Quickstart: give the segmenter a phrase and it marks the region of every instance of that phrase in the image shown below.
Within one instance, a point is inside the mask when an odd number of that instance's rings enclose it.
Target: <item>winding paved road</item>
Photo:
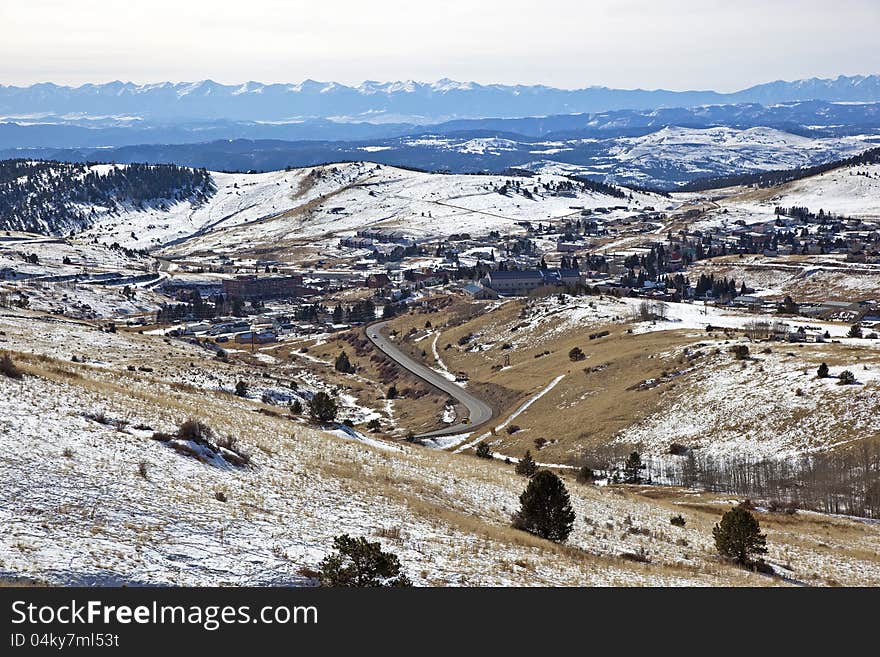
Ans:
[[[477,427],[489,421],[493,414],[492,409],[485,403],[455,383],[447,379],[433,370],[419,363],[400,350],[395,344],[381,333],[382,329],[390,322],[381,322],[366,327],[366,333],[368,338],[380,351],[413,374],[438,389],[454,398],[468,409],[469,421],[460,423],[441,429],[420,434],[418,438],[426,438],[458,434],[472,431]]]

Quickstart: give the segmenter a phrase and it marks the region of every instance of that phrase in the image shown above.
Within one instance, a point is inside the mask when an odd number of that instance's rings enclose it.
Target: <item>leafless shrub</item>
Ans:
[[[401,530],[399,526],[392,527],[380,527],[375,531],[375,535],[384,538],[392,540],[400,540],[401,536]]]
[[[644,548],[640,548],[638,552],[627,552],[620,555],[622,559],[639,563],[650,563],[650,560]]]
[[[214,431],[208,425],[197,419],[189,419],[181,423],[178,428],[177,437],[183,440],[189,440],[197,442],[208,442],[212,440],[214,436]]]
[[[218,436],[216,440],[216,446],[231,451],[235,452],[238,448],[238,442],[237,438],[233,435],[228,435],[224,436]]]
[[[84,417],[100,424],[109,425],[113,422],[111,418],[109,418],[103,410],[101,410],[94,412],[88,412],[83,414]]]
[[[224,450],[223,455],[224,459],[234,465],[241,466],[248,465],[251,460],[250,455],[239,445],[236,437],[231,435],[217,437],[215,443],[217,448]]]
[[[13,379],[21,379],[23,375],[22,371],[18,367],[7,352],[0,356],[0,374]]]

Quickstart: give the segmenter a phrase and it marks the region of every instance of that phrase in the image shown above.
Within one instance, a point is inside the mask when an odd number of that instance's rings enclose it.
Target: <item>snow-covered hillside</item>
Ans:
[[[617,163],[618,176],[652,176],[651,171],[674,170],[680,178],[686,175],[693,177],[724,175],[723,173],[746,172],[793,168],[837,159],[863,151],[866,144],[856,137],[813,139],[769,128],[753,128],[742,130],[726,127],[699,129],[668,127],[643,137],[623,138],[609,151],[609,160]]]
[[[96,238],[102,243],[111,244],[115,242],[131,248],[154,248],[196,235],[218,229],[262,219],[290,209],[326,191],[320,186],[312,195],[308,194],[309,185],[306,181],[310,170],[281,171],[259,174],[231,174],[212,172],[211,176],[218,190],[208,201],[198,203],[184,201],[169,205],[164,209],[154,207],[141,210],[132,208],[117,214],[104,214],[99,216],[92,227],[79,235],[80,239],[88,240]],[[334,182],[343,185],[347,182],[344,178],[334,178]]]
[[[828,213],[856,218],[880,218],[880,164],[841,167],[815,176],[813,176],[765,190],[751,191],[729,199],[724,205],[758,215],[772,214],[775,207],[805,207],[816,213],[821,209]]]
[[[433,134],[382,140],[361,148],[381,153],[383,162],[407,161],[445,166],[455,170],[501,170],[507,167],[524,168],[544,174],[580,174],[616,183],[663,189],[700,178],[784,169],[821,164],[854,155],[870,148],[875,136],[808,137],[769,127],[752,127],[745,129],[721,126],[698,128],[669,125],[638,136],[622,136],[600,133],[577,135],[555,134],[555,138],[541,141],[504,133],[497,136],[475,136],[471,133]]]
[[[578,216],[583,208],[627,206],[636,211],[644,206],[665,207],[672,203],[665,197],[637,192],[622,198],[579,189],[569,196],[542,189],[544,183],[570,182],[562,176],[544,175],[530,178],[495,175],[451,175],[424,173],[362,162],[257,174],[212,174],[218,189],[212,198],[201,204],[179,203],[166,210],[131,211],[101,218],[80,238],[140,248],[172,247],[168,251],[178,253],[196,249],[209,249],[222,252],[245,246],[289,240],[327,239],[327,246],[366,227],[396,228],[420,237],[441,236],[463,232],[485,234],[493,230],[505,232],[522,230],[516,222],[545,220],[569,215]],[[498,192],[508,182],[506,194]]]

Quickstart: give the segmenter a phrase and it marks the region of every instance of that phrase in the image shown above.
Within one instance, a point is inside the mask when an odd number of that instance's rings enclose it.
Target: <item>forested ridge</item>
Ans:
[[[144,164],[110,165],[99,167],[91,163],[75,163],[15,159],[0,161],[0,229],[26,231],[51,234],[66,234],[87,228],[100,213],[114,214],[126,209],[145,209],[151,207],[163,211],[176,202],[186,201],[199,204],[215,193],[216,187],[208,171],[169,164],[148,165]]]

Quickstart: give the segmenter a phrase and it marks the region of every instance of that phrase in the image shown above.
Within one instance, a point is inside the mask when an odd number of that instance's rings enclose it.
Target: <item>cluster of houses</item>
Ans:
[[[649,207],[635,211],[623,206],[577,210],[563,219],[519,222],[520,232],[504,236],[496,231],[476,237],[463,232],[439,238],[417,238],[407,232],[391,228],[366,227],[338,241],[343,250],[328,266],[322,261],[310,272],[296,272],[283,263],[258,262],[247,276],[236,265],[233,276],[219,277],[213,281],[215,291],[250,302],[277,301],[293,310],[288,323],[275,321],[268,330],[237,327],[236,340],[256,342],[284,333],[283,324],[299,325],[305,331],[334,324],[327,308],[359,287],[374,304],[378,316],[387,307],[418,301],[426,288],[450,289],[477,301],[509,296],[525,296],[542,289],[587,287],[602,293],[665,300],[706,299],[761,313],[780,311],[779,304],[755,295],[742,281],[689,281],[688,268],[699,260],[735,254],[760,254],[768,257],[805,253],[845,253],[848,259],[866,263],[880,257],[880,232],[875,224],[812,213],[804,208],[779,209],[772,220],[747,225],[744,221],[722,221],[705,230],[688,229],[617,251],[618,237],[657,232],[665,215]],[[787,299],[784,313],[851,322],[880,321],[880,310],[867,302],[796,303]],[[308,318],[297,317],[297,307],[313,308]],[[165,282],[166,289],[179,283],[179,276]],[[221,263],[225,274],[235,263]],[[700,219],[700,210],[691,210],[694,219]],[[257,304],[251,313],[264,312]]]

